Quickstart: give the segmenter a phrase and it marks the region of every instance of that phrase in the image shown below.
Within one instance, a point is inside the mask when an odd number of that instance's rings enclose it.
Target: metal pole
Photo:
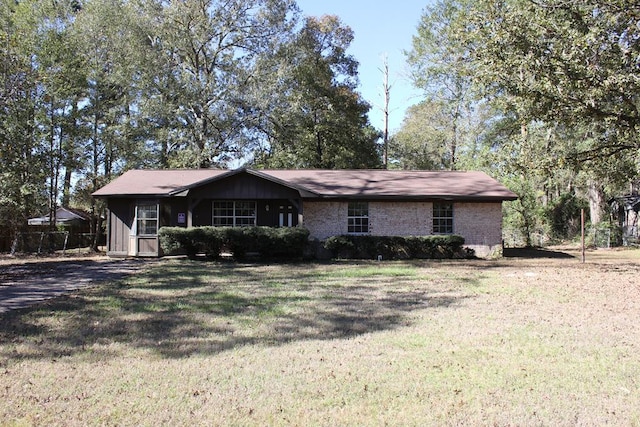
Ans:
[[[41,252],[42,245],[44,237],[44,232],[41,232],[39,245],[38,248],[37,254],[40,254]]]
[[[584,209],[581,209],[581,243],[582,259],[582,263],[585,263],[585,214]]]
[[[69,233],[67,230],[64,235],[63,253],[64,256],[65,254],[68,241]]]

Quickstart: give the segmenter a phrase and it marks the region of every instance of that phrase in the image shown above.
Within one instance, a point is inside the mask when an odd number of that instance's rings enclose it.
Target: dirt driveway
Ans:
[[[116,260],[98,256],[86,258],[37,258],[22,260],[11,258],[0,258],[0,314],[10,310],[22,308],[86,287],[92,286],[103,282],[117,280],[134,273],[144,266],[147,262],[138,260]]]

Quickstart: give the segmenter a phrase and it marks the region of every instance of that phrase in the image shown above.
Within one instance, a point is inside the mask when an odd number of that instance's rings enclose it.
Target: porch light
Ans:
[[[269,209],[270,209],[268,204],[265,205],[265,209],[268,213]]]

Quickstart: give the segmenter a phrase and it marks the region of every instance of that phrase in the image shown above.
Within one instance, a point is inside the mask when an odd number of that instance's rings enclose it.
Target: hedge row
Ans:
[[[210,258],[218,258],[223,251],[228,251],[237,259],[241,259],[252,253],[268,259],[301,259],[309,243],[309,231],[303,228],[239,227],[213,227],[208,226],[194,228],[172,227],[162,227],[159,231],[159,240],[164,255],[185,254],[193,259],[197,254],[204,254]],[[331,237],[324,242],[324,248],[330,252],[333,258],[352,259],[377,259],[379,255],[384,259],[432,259],[465,258],[473,257],[473,252],[463,247],[464,238],[458,235],[397,237],[393,236],[364,236],[343,235]]]
[[[461,258],[470,258],[474,256],[473,251],[463,247],[464,238],[458,235],[416,236],[405,237],[387,236],[375,236],[365,235],[361,236],[343,235],[331,237],[325,241],[324,247],[331,252],[334,258],[351,259],[376,259],[381,256],[385,259],[438,259]]]
[[[198,254],[203,253],[210,258],[218,258],[223,250],[229,251],[236,259],[243,259],[247,254],[254,253],[264,258],[281,259],[290,259],[301,258],[308,241],[309,231],[303,228],[240,227],[212,227],[208,226],[191,228],[173,227],[162,227],[159,231],[159,238],[161,247],[165,255],[178,254],[185,254],[192,259]]]

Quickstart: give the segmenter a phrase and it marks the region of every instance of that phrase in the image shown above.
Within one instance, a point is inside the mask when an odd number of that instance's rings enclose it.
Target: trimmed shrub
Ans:
[[[303,228],[239,227],[192,227],[191,228],[175,227],[162,227],[159,232],[160,245],[165,255],[184,254],[191,258],[203,253],[209,258],[217,258],[223,249],[228,250],[237,259],[243,259],[250,255],[258,256],[264,259],[302,259],[309,244],[309,231]],[[463,247],[464,238],[457,235],[415,236],[406,237],[392,236],[365,236],[342,235],[331,237],[324,242],[324,248],[328,250],[334,258],[351,259],[375,259],[380,255],[385,259],[430,259],[469,258],[474,255]]]
[[[200,231],[196,233],[199,243],[199,247],[205,254],[207,258],[215,259],[219,257],[224,243],[224,235],[214,227],[199,227],[195,229]]]
[[[355,257],[356,249],[356,245],[353,240],[350,236],[339,235],[341,236],[333,236],[327,239],[324,243],[324,248],[330,251],[334,258],[349,259]]]
[[[380,255],[385,259],[435,259],[458,258],[469,258],[474,255],[463,247],[464,238],[458,235],[414,236],[407,237],[393,236],[374,236],[366,235],[362,236],[346,235],[329,237],[324,243],[324,247],[331,252],[334,258],[355,259],[375,259]]]
[[[242,259],[246,257],[247,253],[259,253],[258,244],[257,240],[258,236],[257,227],[224,227],[219,230],[224,234],[224,247],[237,259]]]
[[[207,257],[214,258],[219,257],[223,242],[223,236],[219,231],[212,227],[197,227],[193,228],[173,227],[161,227],[158,233],[160,244],[164,255],[170,255],[185,254],[190,258],[194,258],[199,253],[204,253]]]
[[[309,231],[304,228],[264,228],[265,234],[261,236],[259,240],[260,244],[259,252],[268,258],[283,259],[288,259],[301,258],[309,241]]]
[[[179,227],[162,227],[158,232],[160,246],[164,255],[171,255],[184,254],[190,252],[187,237],[186,229]]]
[[[290,259],[301,258],[308,243],[309,232],[307,229],[296,227],[297,228],[248,227],[241,227],[237,228],[227,228],[225,241],[228,248],[235,258],[240,259],[251,253],[258,254],[263,258],[270,259]]]
[[[303,228],[238,227],[213,227],[208,226],[185,229],[181,227],[162,227],[159,232],[161,248],[166,255],[179,254],[185,254],[192,259],[199,253],[203,253],[210,258],[215,258],[219,256],[223,248],[229,251],[236,259],[243,259],[249,254],[254,254],[267,259],[293,259],[302,257],[308,242],[309,231]]]

